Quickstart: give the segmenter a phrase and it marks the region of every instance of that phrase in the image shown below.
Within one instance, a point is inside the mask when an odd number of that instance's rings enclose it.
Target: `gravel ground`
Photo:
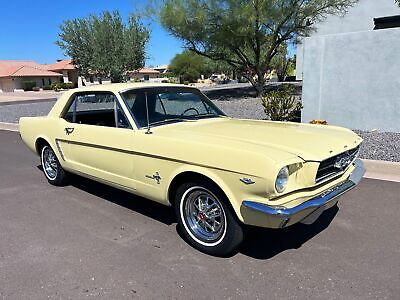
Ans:
[[[261,99],[253,98],[243,98],[235,100],[213,100],[214,103],[220,108],[229,116],[238,118],[257,119],[264,119],[266,118],[261,101]]]
[[[227,115],[238,118],[261,119],[266,119],[260,99],[254,97],[252,90],[248,88],[241,88],[243,89],[221,90],[205,91],[212,101],[222,109]],[[353,130],[365,140],[360,151],[360,157],[366,159],[380,160],[400,162],[400,133],[379,132],[379,131],[370,132]],[[46,115],[54,104],[54,100],[50,102],[41,102],[25,104],[9,105],[0,105],[0,122],[18,123],[20,116],[39,116]]]
[[[381,160],[397,162],[400,162],[400,133],[381,132],[377,131],[371,132],[357,130],[353,130],[358,134],[364,139],[363,143],[360,150],[360,157],[364,159]]]

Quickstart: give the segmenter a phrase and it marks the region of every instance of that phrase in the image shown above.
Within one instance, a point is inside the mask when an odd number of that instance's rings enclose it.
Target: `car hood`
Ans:
[[[306,161],[321,161],[337,154],[353,148],[361,143],[362,139],[352,131],[347,129],[333,126],[285,122],[278,122],[259,120],[248,120],[228,118],[220,118],[216,119],[205,119],[197,121],[179,123],[171,126],[167,125],[164,129],[169,128],[168,132],[172,134],[176,137],[182,135],[192,138],[217,140],[226,147],[229,143],[234,147],[245,145],[247,151],[253,145],[259,149],[259,146],[276,150],[284,151],[299,157]]]

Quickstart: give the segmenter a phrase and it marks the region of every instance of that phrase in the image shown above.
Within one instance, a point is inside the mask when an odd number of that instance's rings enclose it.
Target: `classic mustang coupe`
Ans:
[[[350,130],[333,126],[236,119],[228,117],[196,88],[179,85],[158,84],[113,84],[86,87],[65,92],[46,117],[28,117],[20,119],[20,131],[22,139],[29,148],[40,156],[42,168],[49,183],[53,185],[64,185],[69,172],[84,176],[175,208],[179,226],[185,239],[194,247],[206,253],[222,256],[233,252],[242,242],[246,225],[274,228],[283,228],[299,222],[309,224],[315,221],[323,211],[335,205],[339,196],[356,186],[365,172],[361,161],[356,158],[362,139]]]

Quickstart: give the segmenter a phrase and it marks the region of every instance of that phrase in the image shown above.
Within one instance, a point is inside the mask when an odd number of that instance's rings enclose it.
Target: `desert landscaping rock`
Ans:
[[[366,159],[377,160],[382,160],[396,162],[400,162],[400,133],[383,132],[375,131],[369,132],[365,131],[355,130],[355,132],[361,136],[364,140],[360,150],[360,158]]]

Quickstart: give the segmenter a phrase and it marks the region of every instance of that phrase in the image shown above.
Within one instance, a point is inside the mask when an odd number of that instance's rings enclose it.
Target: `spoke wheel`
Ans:
[[[209,180],[200,177],[199,179],[183,183],[176,189],[174,204],[178,222],[178,231],[184,239],[189,244],[200,251],[210,255],[226,257],[234,253],[241,243],[244,237],[243,228],[224,192],[214,183]]]
[[[53,185],[60,186],[64,185],[66,181],[67,174],[66,173],[60,164],[56,155],[52,149],[49,145],[44,145],[41,150],[41,163],[43,171],[49,183]]]
[[[185,219],[185,223],[192,234],[203,243],[212,245],[214,243],[218,242],[225,233],[226,223],[226,219],[224,210],[218,198],[209,191],[201,187],[193,187],[187,191],[184,196],[184,210],[183,214]]]
[[[43,165],[43,169],[45,173],[46,177],[48,177],[48,179],[53,180],[57,177],[58,171],[58,166],[55,154],[51,148],[47,146],[46,145],[43,149],[42,155]]]

